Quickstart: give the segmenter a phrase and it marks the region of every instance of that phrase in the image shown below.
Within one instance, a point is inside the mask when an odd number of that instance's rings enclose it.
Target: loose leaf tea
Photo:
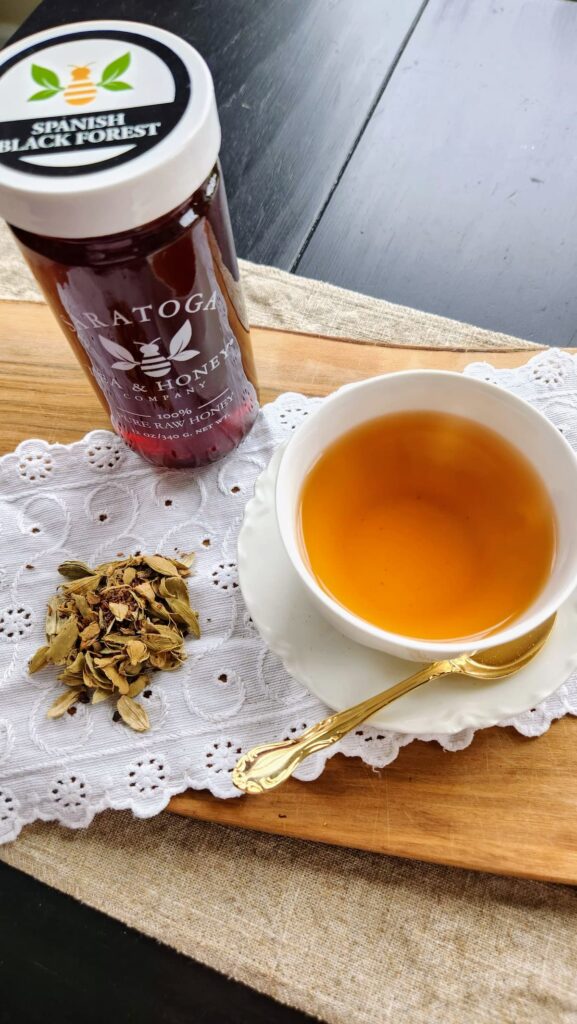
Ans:
[[[48,603],[45,628],[46,642],[29,661],[29,672],[33,673],[49,665],[61,667],[58,678],[65,688],[48,710],[48,718],[56,718],[75,713],[76,702],[97,704],[110,699],[115,705],[114,720],[121,720],[135,731],[142,732],[151,728],[146,709],[135,700],[151,683],[150,673],[162,669],[169,671],[179,668],[186,656],[182,640],[187,634],[200,637],[198,613],[191,608],[185,577],[190,575],[194,556],[190,553],[173,560],[154,553],[105,563],[93,568],[80,561],[68,561],[59,566],[59,572],[67,580]]]

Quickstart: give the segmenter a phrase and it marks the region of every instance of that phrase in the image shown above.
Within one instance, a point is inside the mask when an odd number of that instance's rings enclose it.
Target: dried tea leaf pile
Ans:
[[[66,688],[48,709],[48,717],[57,718],[72,710],[77,702],[96,704],[109,699],[115,704],[115,714],[134,730],[142,732],[151,727],[146,710],[135,698],[148,687],[154,670],[173,670],[180,667],[186,656],[182,640],[187,634],[200,637],[198,613],[191,608],[185,579],[190,573],[194,555],[181,555],[177,561],[156,554],[137,556],[102,564],[93,569],[80,561],[68,561],[59,566],[59,573],[67,579],[49,602],[46,618],[46,642],[29,661],[29,670],[32,674],[50,664],[61,668],[58,678]]]

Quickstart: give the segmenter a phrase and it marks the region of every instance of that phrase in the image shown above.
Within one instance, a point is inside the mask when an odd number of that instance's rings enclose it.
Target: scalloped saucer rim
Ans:
[[[238,562],[240,585],[245,602],[256,627],[271,650],[279,656],[288,672],[331,709],[341,710],[377,693],[417,670],[418,665],[361,645],[343,636],[326,621],[312,604],[284,549],[277,526],[274,502],[275,483],[283,447],[277,450],[257,481],[254,495],[247,504],[238,540]],[[456,676],[436,680],[399,699],[369,720],[372,726],[405,734],[418,735],[455,734],[465,729],[490,727],[536,706],[560,687],[577,667],[577,590],[561,608],[548,644],[531,664],[509,679],[483,683]]]

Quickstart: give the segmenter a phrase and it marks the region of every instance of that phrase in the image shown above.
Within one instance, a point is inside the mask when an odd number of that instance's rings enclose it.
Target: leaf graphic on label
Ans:
[[[184,350],[191,338],[192,332],[190,321],[187,320],[174,335],[170,343],[170,356],[173,357]]]
[[[137,365],[137,362],[129,351],[117,343],[99,334],[98,335],[100,342],[107,352],[121,360],[130,363],[131,368]]]
[[[60,90],[56,89],[46,89],[38,92],[29,97],[27,101],[32,101],[43,100],[47,99],[57,94]]]
[[[130,63],[130,53],[129,51],[106,66],[102,74],[100,85],[104,85],[113,82],[121,76],[127,69]]]
[[[35,64],[33,64],[31,70],[31,74],[34,81],[46,89],[60,90],[61,88],[60,81],[57,74],[51,70]]]
[[[111,364],[111,368],[116,369],[128,370],[133,368],[138,365],[136,362],[132,362],[128,363],[128,362],[119,361]]]
[[[102,87],[108,90],[113,91],[118,91],[123,90],[132,89],[133,87],[127,83],[120,81],[113,81],[108,83],[106,82],[102,82]]]

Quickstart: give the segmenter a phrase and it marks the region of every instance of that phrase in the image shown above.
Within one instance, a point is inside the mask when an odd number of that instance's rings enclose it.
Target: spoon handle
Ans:
[[[255,747],[239,758],[232,774],[232,780],[236,787],[247,793],[258,794],[274,788],[286,780],[306,757],[337,742],[346,734],[364,722],[375,713],[410,691],[435,678],[458,670],[458,665],[453,662],[446,660],[430,664],[389,689],[350,708],[332,715],[306,730],[300,737],[275,743],[267,743]]]

